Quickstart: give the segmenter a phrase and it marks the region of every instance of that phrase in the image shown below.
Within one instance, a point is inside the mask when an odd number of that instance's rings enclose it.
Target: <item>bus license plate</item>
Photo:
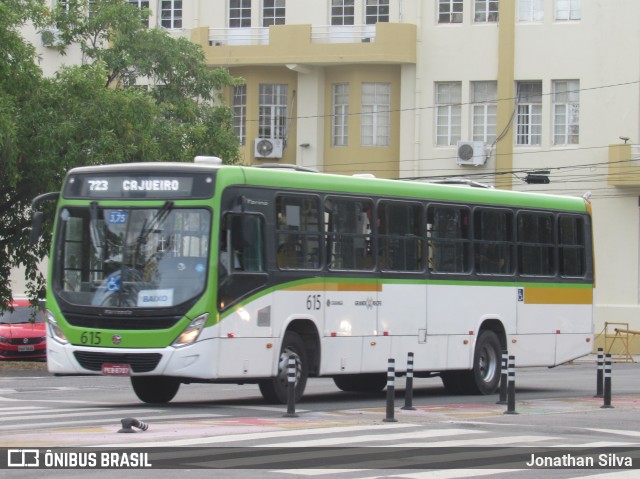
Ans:
[[[116,376],[130,376],[131,372],[130,365],[126,364],[102,364],[101,370],[103,375]]]
[[[18,346],[18,351],[21,352],[31,352],[35,350],[35,347],[32,345],[22,345]]]

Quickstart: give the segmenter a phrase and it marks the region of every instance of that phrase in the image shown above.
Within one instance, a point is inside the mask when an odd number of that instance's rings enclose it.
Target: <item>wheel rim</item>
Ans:
[[[485,383],[490,383],[495,377],[497,373],[497,367],[498,363],[497,359],[497,355],[494,349],[488,345],[483,347],[480,355],[478,363],[479,371],[480,375]]]

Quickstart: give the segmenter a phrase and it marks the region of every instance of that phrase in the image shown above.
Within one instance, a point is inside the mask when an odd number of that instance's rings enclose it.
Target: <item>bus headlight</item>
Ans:
[[[66,336],[58,325],[53,314],[48,309],[46,312],[47,325],[50,334],[53,339],[62,344],[67,344],[68,342]]]
[[[208,313],[206,313],[196,318],[189,324],[172,344],[175,347],[181,347],[189,345],[195,342],[198,338],[208,318]]]

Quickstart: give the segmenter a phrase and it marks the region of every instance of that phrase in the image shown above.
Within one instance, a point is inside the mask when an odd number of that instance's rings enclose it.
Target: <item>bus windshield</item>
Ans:
[[[211,211],[204,208],[175,208],[172,201],[166,201],[162,206],[154,208],[101,208],[96,201],[85,207],[68,206],[60,210],[53,286],[55,294],[64,301],[78,306],[142,308],[155,308],[172,307],[194,298],[204,291],[206,281],[211,224]]]

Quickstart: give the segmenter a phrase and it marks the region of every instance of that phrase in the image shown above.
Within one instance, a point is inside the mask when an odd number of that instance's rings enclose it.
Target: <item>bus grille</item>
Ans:
[[[175,325],[181,318],[181,316],[149,317],[115,316],[98,316],[65,312],[64,315],[68,323],[74,326],[89,328],[119,330],[147,330],[168,329]]]
[[[141,373],[153,371],[157,366],[163,356],[158,353],[102,353],[82,351],[75,351],[73,354],[83,368],[93,371],[100,371],[103,364],[128,364],[134,372]]]

